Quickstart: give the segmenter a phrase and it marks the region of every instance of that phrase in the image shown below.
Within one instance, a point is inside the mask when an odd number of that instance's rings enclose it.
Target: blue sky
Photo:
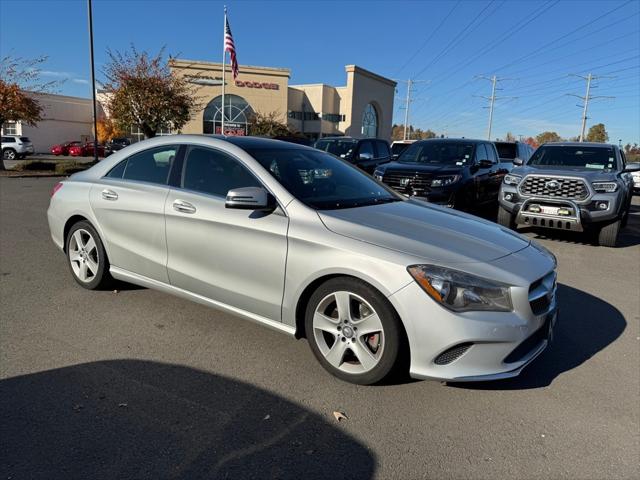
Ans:
[[[591,94],[616,97],[612,99],[594,99],[590,104],[588,125],[605,122],[612,142],[640,142],[640,0],[565,1],[561,0],[525,1],[505,0],[381,2],[256,2],[228,0],[227,4],[240,64],[285,67],[292,69],[291,83],[325,83],[338,86],[345,82],[344,64],[356,64],[390,78],[428,81],[416,84],[410,118],[415,126],[454,136],[485,137],[488,118],[487,101],[478,96],[490,96],[490,82],[474,77],[496,75],[505,79],[499,83],[492,137],[503,136],[508,132],[529,136],[551,129],[566,137],[579,134],[581,109],[575,105],[581,101],[567,93],[584,95],[586,81],[568,74],[601,75]],[[131,45],[154,52],[166,44],[167,52],[188,59],[221,61],[223,2],[203,0],[146,0],[128,1],[94,0],[94,29],[96,60],[99,71],[107,48],[122,50]],[[0,0],[0,53],[26,57],[49,56],[43,69],[47,79],[66,79],[59,93],[80,96],[90,96],[86,1],[58,1]],[[393,117],[401,123],[405,85],[399,82]]]

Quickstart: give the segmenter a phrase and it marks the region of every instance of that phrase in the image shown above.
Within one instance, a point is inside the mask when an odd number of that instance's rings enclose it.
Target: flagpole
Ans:
[[[224,14],[223,37],[223,48],[222,71],[222,95],[221,128],[221,134],[224,135],[225,114],[224,110],[225,106],[225,86],[226,54],[226,47],[225,42],[226,34],[227,12],[226,6],[224,6]]]

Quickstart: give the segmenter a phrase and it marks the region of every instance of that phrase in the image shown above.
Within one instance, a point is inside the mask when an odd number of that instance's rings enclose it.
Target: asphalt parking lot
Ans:
[[[69,274],[64,256],[50,241],[46,217],[49,193],[57,178],[0,179],[0,478],[150,478],[360,478],[640,478],[640,198],[636,196],[630,223],[617,250],[594,246],[571,234],[539,239],[558,256],[560,317],[552,346],[517,379],[483,384],[445,385],[436,382],[408,381],[376,387],[353,386],[330,377],[314,359],[308,345],[234,317],[151,290],[123,286],[117,291],[89,292],[79,287]],[[337,423],[332,412],[342,411],[348,418]]]

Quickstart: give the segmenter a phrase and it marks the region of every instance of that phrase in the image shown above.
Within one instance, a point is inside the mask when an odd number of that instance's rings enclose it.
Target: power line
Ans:
[[[418,83],[428,83],[428,80],[412,80],[411,78],[407,80],[397,80],[398,82],[407,82],[407,90],[405,104],[404,129],[403,136],[403,140],[407,140],[408,136],[410,104],[414,101],[412,98],[412,92],[413,94],[412,86]]]

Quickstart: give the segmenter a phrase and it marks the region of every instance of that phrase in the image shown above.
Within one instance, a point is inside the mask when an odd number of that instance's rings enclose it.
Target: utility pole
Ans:
[[[498,78],[495,74],[491,77],[481,76],[476,76],[476,78],[490,81],[492,85],[491,97],[483,96],[478,97],[483,98],[489,101],[489,121],[487,131],[487,139],[491,140],[492,125],[493,121],[494,106],[495,102],[498,98],[496,95],[496,91],[501,89],[496,88],[498,82],[506,80],[506,78]],[[501,99],[508,98],[512,99],[516,99],[518,97],[498,97]]]
[[[412,96],[413,91],[411,87],[417,83],[427,83],[431,81],[427,80],[417,80],[410,79],[406,80],[395,80],[401,82],[406,82],[407,86],[407,91],[405,101],[405,108],[404,125],[403,140],[408,140],[410,133],[409,129],[410,109],[410,105],[413,101]]]
[[[579,142],[584,142],[586,125],[589,100],[599,98],[608,98],[613,99],[613,96],[596,96],[590,95],[591,88],[596,88],[592,86],[592,81],[603,78],[615,78],[610,76],[595,76],[590,73],[586,76],[575,74],[571,74],[569,75],[584,79],[587,83],[585,96],[582,96],[574,94],[568,94],[568,95],[577,97],[583,101],[583,105],[577,105],[583,109],[581,124],[581,132],[579,138]]]
[[[93,116],[93,123],[94,139],[93,143],[94,147],[94,161],[98,163],[98,149],[97,126],[97,116],[96,93],[95,73],[94,54],[93,29],[92,6],[92,0],[87,0],[88,14],[88,22],[90,50],[90,70],[92,94]]]

